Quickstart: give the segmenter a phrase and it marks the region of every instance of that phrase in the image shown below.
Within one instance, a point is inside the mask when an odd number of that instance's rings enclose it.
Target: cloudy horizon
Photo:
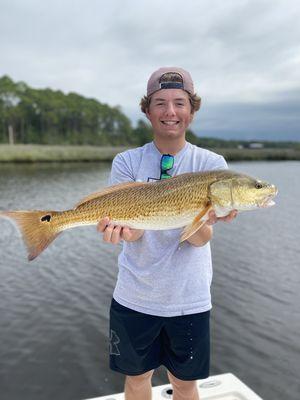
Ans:
[[[113,106],[119,105],[124,113],[134,122],[143,117],[138,106],[140,98],[145,93],[148,76],[158,67],[175,65],[185,68],[192,74],[197,92],[202,97],[202,106],[191,128],[197,135],[246,140],[300,140],[300,115],[299,111],[300,91],[300,29],[299,25],[300,3],[296,0],[229,0],[225,2],[217,0],[187,0],[183,3],[177,0],[158,1],[112,0],[108,3],[100,0],[68,0],[47,2],[12,0],[0,0],[0,76],[8,75],[15,81],[23,81],[35,88],[49,87],[66,93],[75,92]]]

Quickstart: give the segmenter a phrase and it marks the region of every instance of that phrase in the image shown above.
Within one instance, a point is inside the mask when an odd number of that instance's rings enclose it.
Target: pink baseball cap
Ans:
[[[176,89],[182,89],[188,92],[193,95],[194,93],[194,88],[193,81],[189,72],[181,68],[175,67],[163,67],[153,72],[148,81],[147,88],[147,96],[151,95],[155,92],[162,89],[167,89],[171,88]],[[161,77],[167,73],[176,73],[180,75],[182,79],[182,82],[176,82],[172,81],[168,82],[161,82]]]

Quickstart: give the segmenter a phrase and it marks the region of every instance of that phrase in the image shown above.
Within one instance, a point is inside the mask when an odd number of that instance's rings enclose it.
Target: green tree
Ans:
[[[76,93],[65,94],[60,91],[54,91],[50,89],[32,89],[22,82],[14,83],[8,76],[0,77],[0,142],[8,142],[8,127],[13,126],[15,142],[22,143],[63,144],[127,145],[133,143],[133,132],[130,120],[124,115],[119,107],[111,107],[94,99],[88,99]]]

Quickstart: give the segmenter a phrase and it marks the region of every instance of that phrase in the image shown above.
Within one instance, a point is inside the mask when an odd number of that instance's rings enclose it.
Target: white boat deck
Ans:
[[[263,399],[256,394],[247,386],[234,375],[230,373],[213,376],[206,379],[197,381],[198,389],[202,400],[261,400]],[[152,400],[159,400],[172,399],[172,390],[171,385],[163,385],[161,386],[153,387],[152,392]],[[125,400],[124,393],[109,395],[88,400]]]

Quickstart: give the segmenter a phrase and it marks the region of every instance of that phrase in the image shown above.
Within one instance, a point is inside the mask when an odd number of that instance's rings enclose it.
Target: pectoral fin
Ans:
[[[186,226],[182,232],[180,240],[180,242],[182,242],[186,240],[196,232],[205,224],[206,220],[206,218],[204,218],[209,212],[212,208],[212,207],[213,206],[209,205],[196,216],[191,224]]]

